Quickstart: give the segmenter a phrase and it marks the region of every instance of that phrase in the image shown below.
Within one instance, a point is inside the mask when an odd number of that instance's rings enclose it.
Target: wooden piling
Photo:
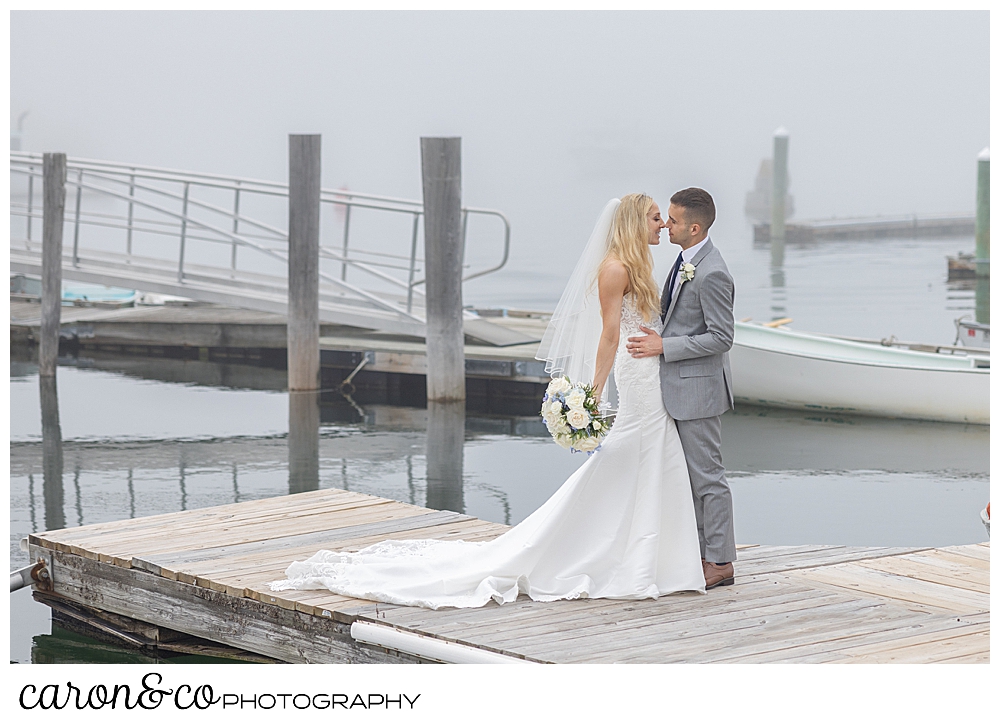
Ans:
[[[320,215],[321,135],[289,135],[289,230],[287,343],[288,365],[288,387],[290,391],[318,391],[320,382],[319,321],[319,222]]]
[[[989,289],[990,267],[990,177],[990,161],[989,146],[978,155],[977,205],[975,233],[976,245],[976,321],[989,325],[990,317],[989,309],[990,301]]]
[[[289,425],[288,442],[289,472],[289,494],[319,489],[319,428],[320,422],[319,391],[303,392],[291,391],[289,395]]]
[[[41,319],[39,343],[39,377],[54,377],[56,373],[60,328],[63,232],[65,203],[66,157],[65,153],[44,153],[43,158],[43,226],[41,300]]]
[[[426,464],[426,477],[427,481],[426,504],[428,508],[464,513],[464,458],[465,402],[440,402],[428,401],[428,410]]]
[[[787,131],[783,126],[774,131],[773,144],[773,165],[771,211],[771,239],[772,267],[782,267],[784,255],[786,200],[788,180],[787,170],[789,137]]]
[[[465,399],[464,340],[462,317],[462,269],[463,247],[461,215],[461,138],[423,137],[421,143],[425,236],[427,343],[427,401],[459,401]]]
[[[46,530],[57,530],[65,527],[63,476],[64,463],[56,379],[55,375],[40,376],[39,383],[42,443],[43,499]]]

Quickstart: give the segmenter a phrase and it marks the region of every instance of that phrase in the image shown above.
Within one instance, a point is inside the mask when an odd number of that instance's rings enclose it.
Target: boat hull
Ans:
[[[989,369],[976,369],[971,362],[965,367],[940,368],[905,364],[905,358],[889,365],[883,360],[841,359],[797,349],[786,339],[776,339],[777,344],[769,345],[756,330],[740,335],[739,331],[730,355],[735,399],[740,402],[766,406],[885,417],[989,425]],[[822,340],[828,346],[832,340]]]

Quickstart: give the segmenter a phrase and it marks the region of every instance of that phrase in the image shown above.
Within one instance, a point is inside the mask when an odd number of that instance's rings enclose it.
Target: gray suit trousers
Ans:
[[[721,416],[675,421],[686,459],[690,478],[702,557],[713,563],[726,563],[735,561],[737,557],[734,532],[732,496],[725,475],[721,452]]]

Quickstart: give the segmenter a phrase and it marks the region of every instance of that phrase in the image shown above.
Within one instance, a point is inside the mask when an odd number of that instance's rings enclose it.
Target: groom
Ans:
[[[666,225],[671,242],[681,248],[661,295],[662,337],[653,330],[642,327],[647,336],[628,338],[628,348],[633,358],[660,356],[661,390],[665,408],[675,420],[688,465],[703,561],[706,589],[733,584],[736,555],[732,501],[721,456],[721,415],[733,406],[729,353],[734,339],[734,282],[720,253],[707,235],[716,215],[713,198],[701,188],[687,188],[671,196]]]

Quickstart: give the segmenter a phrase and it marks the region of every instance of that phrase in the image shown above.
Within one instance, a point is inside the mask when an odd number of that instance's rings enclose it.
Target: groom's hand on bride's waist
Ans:
[[[663,353],[662,343],[662,339],[658,333],[654,330],[643,326],[639,327],[646,335],[629,337],[627,341],[627,349],[633,358],[640,358],[658,356]]]

